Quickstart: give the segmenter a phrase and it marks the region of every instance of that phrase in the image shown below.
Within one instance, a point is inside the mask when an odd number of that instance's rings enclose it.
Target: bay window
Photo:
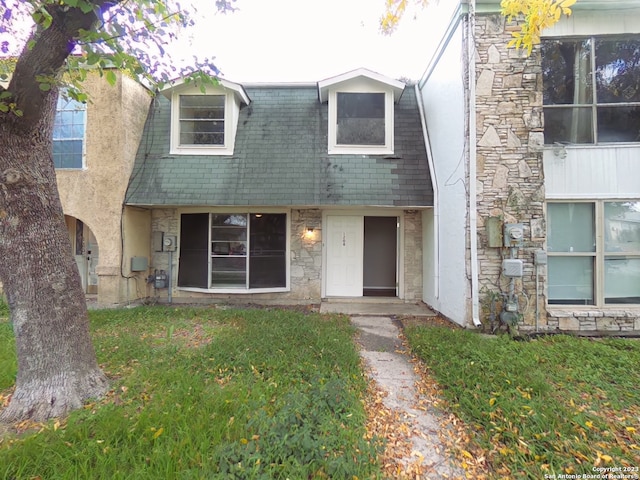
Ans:
[[[547,204],[548,234],[548,304],[553,305],[591,305],[600,306],[626,304],[640,304],[640,201],[593,201],[589,202],[557,202]]]
[[[241,290],[264,289],[281,289],[287,287],[287,215],[282,213],[194,213],[181,215],[180,252],[178,282],[178,287],[191,287],[207,289],[228,289]]]

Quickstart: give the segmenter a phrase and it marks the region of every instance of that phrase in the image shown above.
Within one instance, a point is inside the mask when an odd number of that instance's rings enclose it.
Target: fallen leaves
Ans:
[[[454,415],[438,408],[445,405],[440,388],[424,365],[415,358],[411,358],[418,380],[415,386],[417,394],[414,406],[415,410],[437,414],[440,427],[437,433],[442,448],[436,446],[438,453],[460,471],[462,475],[449,477],[435,472],[434,466],[427,463],[424,453],[415,448],[414,443],[415,438],[427,438],[427,433],[412,427],[413,414],[388,408],[384,402],[387,393],[372,379],[369,383],[367,399],[365,405],[368,418],[367,425],[367,434],[369,441],[378,438],[384,440],[384,451],[378,456],[384,473],[388,478],[417,480],[433,478],[461,478],[482,480],[488,478],[488,466],[485,453],[473,445],[471,428]]]

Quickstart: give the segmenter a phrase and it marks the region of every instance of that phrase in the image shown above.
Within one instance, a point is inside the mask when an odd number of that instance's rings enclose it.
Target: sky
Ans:
[[[362,67],[393,78],[406,78],[418,81],[426,67],[425,42],[434,42],[429,33],[427,10],[408,12],[397,31],[390,36],[379,33],[379,19],[384,11],[384,0],[237,0],[238,12],[224,14],[214,13],[204,3],[213,4],[212,0],[200,0],[198,26],[188,30],[177,45],[170,47],[178,56],[190,57],[194,53],[201,57],[213,57],[224,78],[236,82],[315,82]]]

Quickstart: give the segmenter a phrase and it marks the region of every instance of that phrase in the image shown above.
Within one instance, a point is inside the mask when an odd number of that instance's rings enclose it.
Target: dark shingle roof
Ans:
[[[245,89],[253,102],[240,110],[234,154],[226,156],[170,155],[169,150],[170,102],[161,95],[156,99],[150,110],[126,198],[128,204],[148,205],[197,206],[219,205],[290,206],[370,205],[389,206],[433,206],[433,196],[419,114],[413,89],[407,88],[395,108],[395,154],[392,159],[382,155],[327,155],[328,108],[326,103],[320,105],[316,88],[312,86],[277,87],[264,86]]]

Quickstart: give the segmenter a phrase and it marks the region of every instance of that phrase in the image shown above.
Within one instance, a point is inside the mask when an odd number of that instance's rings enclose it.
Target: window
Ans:
[[[86,105],[69,98],[64,98],[62,92],[58,99],[57,108],[54,120],[53,133],[53,158],[55,167],[59,169],[79,169],[83,168],[84,146]]]
[[[225,114],[225,95],[180,95],[179,100],[180,104],[179,109],[179,130],[180,146],[209,145],[224,146]]]
[[[251,101],[242,85],[227,81],[223,79],[218,79],[216,85],[200,86],[182,79],[164,89],[161,93],[171,102],[170,147],[170,154],[175,155],[201,155],[222,156],[233,155],[240,111],[243,105],[249,105]]]
[[[391,92],[359,91],[332,91],[329,97],[329,139],[328,154],[393,154],[393,120],[394,98]]]
[[[180,253],[178,281],[178,286],[211,289],[237,289],[241,290],[262,289],[281,289],[287,287],[287,219],[284,213],[197,213],[181,215]]]
[[[372,145],[377,146],[385,144],[385,93],[356,93],[338,92],[337,97],[337,110],[336,143],[340,145]]]
[[[640,142],[640,35],[631,38],[595,37],[575,39],[547,39],[542,41],[542,52],[543,90],[546,143],[565,142],[580,144],[590,144],[624,142]]]
[[[548,303],[566,305],[597,305],[640,304],[640,201],[596,201],[594,202],[552,203],[547,204],[548,230]]]

